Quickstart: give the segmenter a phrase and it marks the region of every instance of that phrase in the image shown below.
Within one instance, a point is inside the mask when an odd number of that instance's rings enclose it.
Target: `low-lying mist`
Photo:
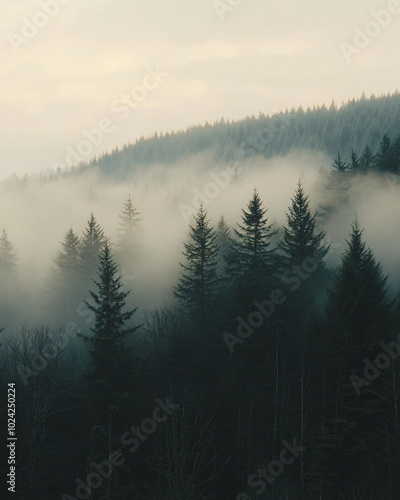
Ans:
[[[0,193],[0,228],[5,227],[18,255],[20,286],[24,291],[13,309],[13,316],[2,323],[17,325],[26,322],[57,323],[57,316],[46,307],[45,292],[54,258],[60,249],[64,235],[71,226],[80,236],[92,211],[112,243],[116,243],[120,212],[129,195],[142,216],[144,258],[140,276],[124,276],[125,283],[132,291],[132,299],[142,310],[155,308],[173,299],[172,289],[179,276],[183,245],[191,218],[202,201],[214,226],[222,214],[232,227],[241,221],[241,213],[256,187],[263,201],[270,221],[280,227],[286,222],[285,214],[300,177],[306,192],[310,197],[313,210],[318,210],[326,203],[327,193],[322,186],[327,174],[331,169],[332,159],[321,153],[298,151],[287,156],[268,159],[258,157],[238,162],[214,164],[210,153],[189,158],[173,166],[153,165],[132,175],[130,180],[117,183],[114,176],[112,182],[95,170],[50,181],[30,181],[16,187],[2,187]],[[336,267],[344,250],[353,219],[357,216],[361,227],[365,229],[364,238],[382,264],[392,291],[397,292],[400,269],[400,255],[395,250],[398,240],[398,214],[400,210],[399,188],[394,177],[380,177],[374,174],[353,177],[345,199],[319,227],[327,232],[326,242],[331,243],[331,251],[326,261],[331,267]],[[87,297],[76,297],[77,304]]]

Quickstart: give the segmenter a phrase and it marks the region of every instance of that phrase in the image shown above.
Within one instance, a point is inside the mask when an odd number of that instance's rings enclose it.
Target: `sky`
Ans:
[[[330,103],[333,99],[339,104],[362,93],[379,95],[395,91],[400,77],[400,65],[396,64],[400,39],[400,0],[339,0],[332,4],[315,0],[293,1],[279,0],[2,0],[0,23],[0,180],[15,173],[19,176],[71,165],[154,133],[171,131],[224,118],[234,120],[255,114]]]

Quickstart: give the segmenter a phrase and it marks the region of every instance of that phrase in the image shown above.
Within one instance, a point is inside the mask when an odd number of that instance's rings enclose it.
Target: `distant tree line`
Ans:
[[[146,166],[153,164],[171,165],[183,159],[208,151],[215,163],[240,160],[258,155],[267,158],[279,155],[284,155],[299,149],[305,149],[321,151],[333,156],[339,151],[350,152],[352,147],[360,156],[349,162],[354,168],[358,161],[361,169],[371,169],[371,156],[378,152],[382,135],[393,138],[398,135],[400,128],[400,94],[396,89],[395,93],[379,96],[371,95],[368,99],[364,94],[358,99],[352,99],[339,105],[333,101],[328,107],[324,104],[305,109],[301,106],[270,115],[260,112],[258,116],[253,115],[237,121],[232,121],[222,118],[211,124],[207,122],[203,125],[192,126],[185,130],[162,133],[157,131],[150,137],[140,137],[133,143],[126,144],[100,156],[65,170],[59,168],[55,171],[49,170],[37,176],[25,176],[21,179],[14,174],[7,180],[3,182],[3,186],[23,186],[36,179],[43,183],[59,178],[73,176],[77,178],[85,172],[95,170],[110,179],[117,181],[131,179],[133,175],[145,170]],[[387,168],[382,161],[380,168]]]
[[[113,178],[128,178],[134,173],[153,163],[173,164],[182,159],[210,150],[215,162],[226,162],[258,155],[268,158],[279,155],[285,155],[300,148],[321,151],[333,156],[339,151],[349,151],[353,148],[362,153],[368,145],[371,155],[376,153],[383,133],[390,137],[395,137],[400,129],[400,92],[377,97],[373,95],[368,99],[364,94],[358,99],[352,99],[339,106],[333,101],[329,107],[324,105],[287,110],[280,113],[269,115],[260,112],[258,116],[252,116],[236,121],[230,121],[223,118],[212,124],[193,126],[184,131],[168,133],[156,133],[150,138],[141,137],[133,144],[128,144],[78,167],[71,171],[72,176],[97,167],[105,176]]]

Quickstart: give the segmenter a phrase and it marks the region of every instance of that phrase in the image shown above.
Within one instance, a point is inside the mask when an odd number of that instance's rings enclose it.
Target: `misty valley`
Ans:
[[[7,481],[0,485],[16,499],[111,500],[253,500],[257,499],[368,500],[400,498],[400,256],[398,251],[400,200],[400,93],[356,99],[337,105],[294,109],[235,121],[223,120],[177,132],[159,133],[73,165],[24,176],[12,175],[0,183],[0,333],[1,425],[10,432],[0,454]]]

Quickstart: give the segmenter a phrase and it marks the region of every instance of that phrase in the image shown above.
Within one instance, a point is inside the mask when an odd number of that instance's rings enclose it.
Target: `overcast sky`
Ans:
[[[400,80],[398,57],[400,37],[400,0],[339,0],[333,3],[310,0],[299,2],[284,0],[93,0],[2,0],[0,22],[0,177],[36,172],[73,161],[78,145],[83,159],[155,132],[175,130],[221,118],[237,119],[261,112],[268,113],[287,108],[346,100],[364,93],[377,95],[394,91]],[[103,138],[92,133],[93,147],[84,136],[101,125]],[[381,13],[379,25],[373,14],[390,8],[393,14]],[[370,34],[354,40],[357,27]],[[348,44],[345,58],[343,43]]]

